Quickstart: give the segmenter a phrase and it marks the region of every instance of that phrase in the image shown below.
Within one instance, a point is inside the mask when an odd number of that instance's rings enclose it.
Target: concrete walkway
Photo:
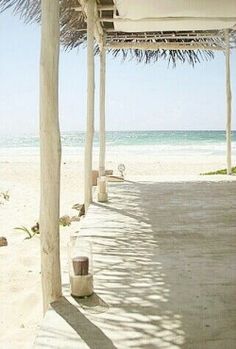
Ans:
[[[95,289],[96,293],[91,297],[83,300],[76,300],[69,296],[69,288],[65,286],[66,297],[55,303],[47,314],[35,343],[35,348],[120,349],[132,348],[161,349],[232,349],[236,347],[236,182],[188,182],[184,183],[127,182],[112,185],[110,189],[110,202],[105,205],[94,203],[91,207],[79,234],[92,238],[94,251]]]

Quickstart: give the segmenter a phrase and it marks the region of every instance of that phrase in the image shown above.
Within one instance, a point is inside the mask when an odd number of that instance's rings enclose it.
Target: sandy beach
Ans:
[[[89,237],[100,237],[99,260],[77,251],[75,264],[85,268],[74,280],[94,280],[94,295],[102,300],[103,294],[107,295],[107,313],[101,315],[101,328],[83,314],[73,318],[74,326],[56,310],[57,315],[65,321],[73,335],[65,337],[65,322],[59,330],[50,322],[42,336],[42,348],[61,349],[83,348],[98,349],[178,349],[233,349],[236,342],[235,331],[236,309],[233,305],[235,289],[234,265],[236,158],[235,58],[236,40],[236,11],[235,0],[217,1],[138,1],[44,1],[0,0],[1,28],[1,41],[0,73],[2,80],[0,111],[1,116],[0,141],[0,327],[0,349],[28,349],[32,347],[43,321],[43,305],[48,315],[60,296],[61,285],[64,292],[69,283],[67,244],[76,231],[82,236],[87,220],[92,223]],[[108,199],[96,201],[94,187],[91,201],[91,170],[112,170],[114,175],[123,175],[126,182],[108,185]],[[60,216],[75,217],[68,226],[60,226],[60,257],[58,249],[58,201],[60,189]],[[35,224],[42,230],[42,240],[44,301],[42,300],[40,243],[40,232],[31,236]],[[80,218],[75,204],[84,204],[85,217]],[[62,146],[61,179],[59,184],[59,160],[60,146]],[[225,175],[203,175],[223,168]],[[85,341],[79,330],[83,324],[89,341]],[[102,197],[107,195],[104,181],[99,190]],[[186,347],[184,341],[184,332],[178,324],[182,321],[186,329]],[[96,281],[102,273],[105,281],[96,287]],[[119,164],[126,166],[123,174],[118,172]],[[40,180],[40,148],[43,173]],[[205,343],[202,334],[211,332]],[[54,335],[62,338],[61,344],[54,340]],[[159,299],[162,303],[164,313],[160,314]],[[61,263],[62,280],[60,280],[59,259]],[[82,347],[77,343],[78,338],[84,342]],[[147,303],[149,310],[141,314]],[[111,260],[117,264],[113,271]],[[75,331],[74,347],[71,341]],[[71,307],[65,310],[71,315]],[[211,322],[205,321],[210,314]],[[130,298],[133,306],[130,313]]]
[[[39,162],[37,157],[31,158],[12,157],[2,161],[0,168],[0,191],[9,191],[10,199],[0,206],[0,218],[1,236],[6,236],[9,246],[0,248],[0,267],[1,281],[0,288],[1,300],[0,304],[1,320],[1,335],[0,346],[5,349],[24,348],[30,348],[37,332],[38,327],[42,318],[42,309],[40,275],[40,261],[39,236],[29,240],[25,240],[26,235],[22,232],[13,229],[22,225],[29,228],[38,221],[39,201]],[[225,158],[220,156],[202,157],[167,157],[161,156],[157,158],[150,156],[145,157],[141,154],[137,154],[135,158],[126,153],[117,153],[116,156],[108,153],[107,162],[107,168],[112,169],[116,172],[117,166],[121,161],[126,164],[126,179],[151,179],[157,181],[177,181],[214,180],[218,181],[225,180],[235,180],[236,176],[199,176],[199,173],[225,167]],[[83,202],[83,160],[68,156],[62,159],[61,215],[73,215],[77,212],[71,208],[74,204]],[[79,222],[73,222],[71,227],[61,228],[61,245],[63,282],[68,282],[66,270],[67,256],[66,245],[72,232],[79,229]],[[95,160],[94,168],[98,167]]]

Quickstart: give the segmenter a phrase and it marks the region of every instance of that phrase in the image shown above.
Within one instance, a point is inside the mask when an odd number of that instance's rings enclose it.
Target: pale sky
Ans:
[[[107,63],[107,83],[106,106],[107,130],[201,130],[208,129],[221,130],[225,128],[226,111],[225,98],[225,58],[223,53],[217,53],[214,60],[199,64],[193,69],[190,65],[178,63],[176,68],[169,67],[166,61],[147,65],[143,63],[130,62],[108,56]],[[9,13],[0,16],[0,134],[36,133],[38,129],[38,103],[40,35],[40,28],[36,25],[27,25]],[[60,122],[62,131],[84,130],[86,113],[86,50],[81,48],[79,51],[61,52],[60,61]],[[232,56],[232,77],[233,101],[236,96],[236,56],[235,51]],[[233,129],[236,129],[236,108],[233,102]],[[96,94],[96,125],[98,118],[98,88]],[[96,87],[99,86],[98,76],[96,68]],[[98,59],[95,65],[99,68]]]

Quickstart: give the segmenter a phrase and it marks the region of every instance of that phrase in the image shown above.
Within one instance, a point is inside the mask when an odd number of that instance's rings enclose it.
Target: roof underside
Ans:
[[[236,7],[235,0],[209,0],[207,1],[195,0],[130,0],[114,0],[119,15],[115,15],[114,21],[114,26],[118,31],[133,32],[168,31],[191,31],[198,30],[202,31],[213,30],[218,30],[232,28],[236,23]]]
[[[207,59],[213,57],[212,51],[225,48],[225,29],[229,29],[231,48],[235,47],[236,37],[236,9],[235,0],[119,0],[97,0],[95,14],[96,18],[95,33],[98,48],[104,42],[108,50],[115,55],[122,53],[123,57],[127,57],[129,53],[138,60],[147,62],[161,58],[165,58],[174,63],[178,60],[185,61],[194,64],[202,58]],[[61,42],[67,48],[73,49],[86,42],[86,0],[60,0],[61,6]],[[9,7],[13,7],[15,13],[19,13],[28,22],[40,21],[40,0],[1,0],[0,9],[4,10]]]

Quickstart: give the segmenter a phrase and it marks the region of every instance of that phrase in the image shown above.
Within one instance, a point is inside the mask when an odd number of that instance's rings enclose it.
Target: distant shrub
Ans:
[[[203,173],[200,175],[219,175],[217,174],[222,175],[226,175],[227,173],[227,169],[220,169],[220,170],[208,172],[207,173]],[[236,174],[236,167],[233,167],[232,170],[232,174]]]

